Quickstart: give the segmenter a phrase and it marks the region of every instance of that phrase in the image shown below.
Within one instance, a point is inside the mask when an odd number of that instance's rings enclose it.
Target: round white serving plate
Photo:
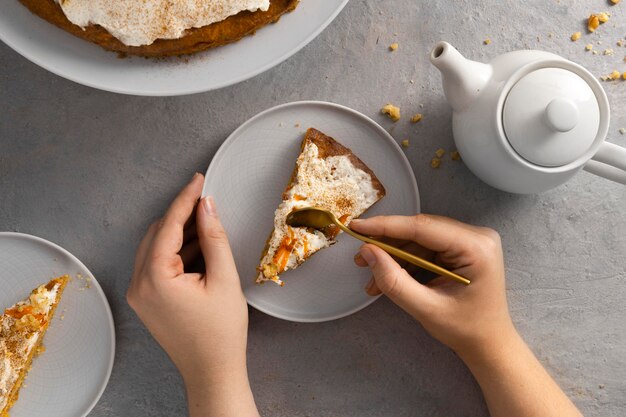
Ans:
[[[69,273],[72,278],[65,290],[56,312],[43,341],[46,351],[36,358],[20,392],[19,399],[10,411],[11,417],[85,417],[93,408],[101,396],[108,382],[113,365],[115,349],[115,338],[112,314],[103,291],[89,270],[74,256],[62,248],[43,239],[26,234],[3,232],[0,236],[0,309],[7,308],[28,296],[33,289],[55,277]]]
[[[238,42],[194,55],[185,60],[174,58],[159,60],[134,57],[119,59],[115,53],[108,52],[93,44],[75,37],[34,15],[17,0],[0,0],[0,39],[16,51],[34,63],[60,76],[88,86],[118,93],[152,96],[169,96],[196,93],[216,89],[237,83],[252,77],[280,63],[298,51],[312,40],[337,16],[348,0],[302,0],[294,11],[286,14],[275,24],[260,29],[255,35],[246,37]]]
[[[246,298],[251,306],[277,318],[301,322],[320,322],[340,318],[359,311],[376,300],[364,293],[364,287],[371,276],[369,271],[353,265],[353,257],[361,246],[360,242],[344,234],[339,235],[337,244],[316,254],[300,267],[281,276],[286,285],[282,288],[272,283],[255,285],[256,267],[267,238],[272,228],[274,212],[281,201],[281,195],[292,173],[303,136],[307,128],[314,127],[348,147],[373,170],[386,188],[387,196],[371,208],[363,217],[385,214],[411,215],[419,212],[419,195],[414,174],[403,152],[393,138],[381,127],[369,118],[347,107],[325,102],[303,101],[285,104],[266,110],[246,122],[233,132],[217,152],[208,169],[203,194],[214,196],[218,211],[229,237]]]

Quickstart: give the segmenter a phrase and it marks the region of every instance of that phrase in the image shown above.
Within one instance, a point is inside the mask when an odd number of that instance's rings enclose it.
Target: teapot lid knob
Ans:
[[[547,105],[545,113],[547,122],[550,127],[556,131],[561,132],[569,132],[577,126],[579,119],[579,111],[577,105],[572,100],[564,98],[555,98]]]

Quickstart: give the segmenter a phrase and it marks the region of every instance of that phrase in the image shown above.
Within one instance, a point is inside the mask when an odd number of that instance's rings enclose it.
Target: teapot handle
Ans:
[[[608,142],[604,142],[597,153],[592,158],[584,167],[584,170],[594,174],[622,184],[626,185],[626,148]]]

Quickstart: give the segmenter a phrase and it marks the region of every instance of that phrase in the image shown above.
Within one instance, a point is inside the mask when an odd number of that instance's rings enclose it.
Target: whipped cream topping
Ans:
[[[261,266],[276,263],[275,255],[285,240],[289,241],[290,253],[283,268],[279,268],[279,273],[296,267],[313,253],[335,243],[335,239],[329,239],[321,232],[317,230],[310,231],[305,228],[292,228],[286,224],[286,218],[293,209],[316,206],[331,211],[346,224],[363,213],[380,198],[378,192],[374,187],[371,175],[355,166],[347,155],[320,158],[318,148],[313,142],[307,142],[297,161],[297,176],[292,188],[287,191],[283,201],[275,212],[274,225],[274,233],[270,239],[268,252],[261,261]],[[261,270],[257,278],[257,282],[272,280],[282,285],[282,282],[274,272]]]
[[[157,39],[177,39],[182,37],[188,29],[202,27],[225,19],[242,11],[267,11],[271,0],[57,0],[68,20],[84,29],[90,25],[98,25],[104,28],[113,36],[128,46],[150,45]]]
[[[15,384],[26,363],[26,359],[37,345],[42,334],[39,330],[34,331],[27,327],[18,326],[28,315],[18,319],[5,314],[0,317],[0,411],[8,404],[10,391]],[[21,301],[6,310],[12,310],[20,307],[33,306],[33,313],[47,315],[55,301],[60,286],[57,282],[50,291],[43,285],[30,295],[28,301]],[[16,350],[23,354],[15,354]],[[9,351],[10,346],[14,347]]]

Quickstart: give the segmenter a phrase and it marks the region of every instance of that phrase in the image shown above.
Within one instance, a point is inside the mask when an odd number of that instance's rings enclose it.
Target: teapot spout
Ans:
[[[469,60],[463,57],[456,49],[446,42],[438,42],[431,52],[430,57],[431,63],[439,69],[442,75],[444,93],[449,103],[455,111],[460,111],[466,108],[480,93],[488,83],[492,75],[492,67],[489,65]]]

